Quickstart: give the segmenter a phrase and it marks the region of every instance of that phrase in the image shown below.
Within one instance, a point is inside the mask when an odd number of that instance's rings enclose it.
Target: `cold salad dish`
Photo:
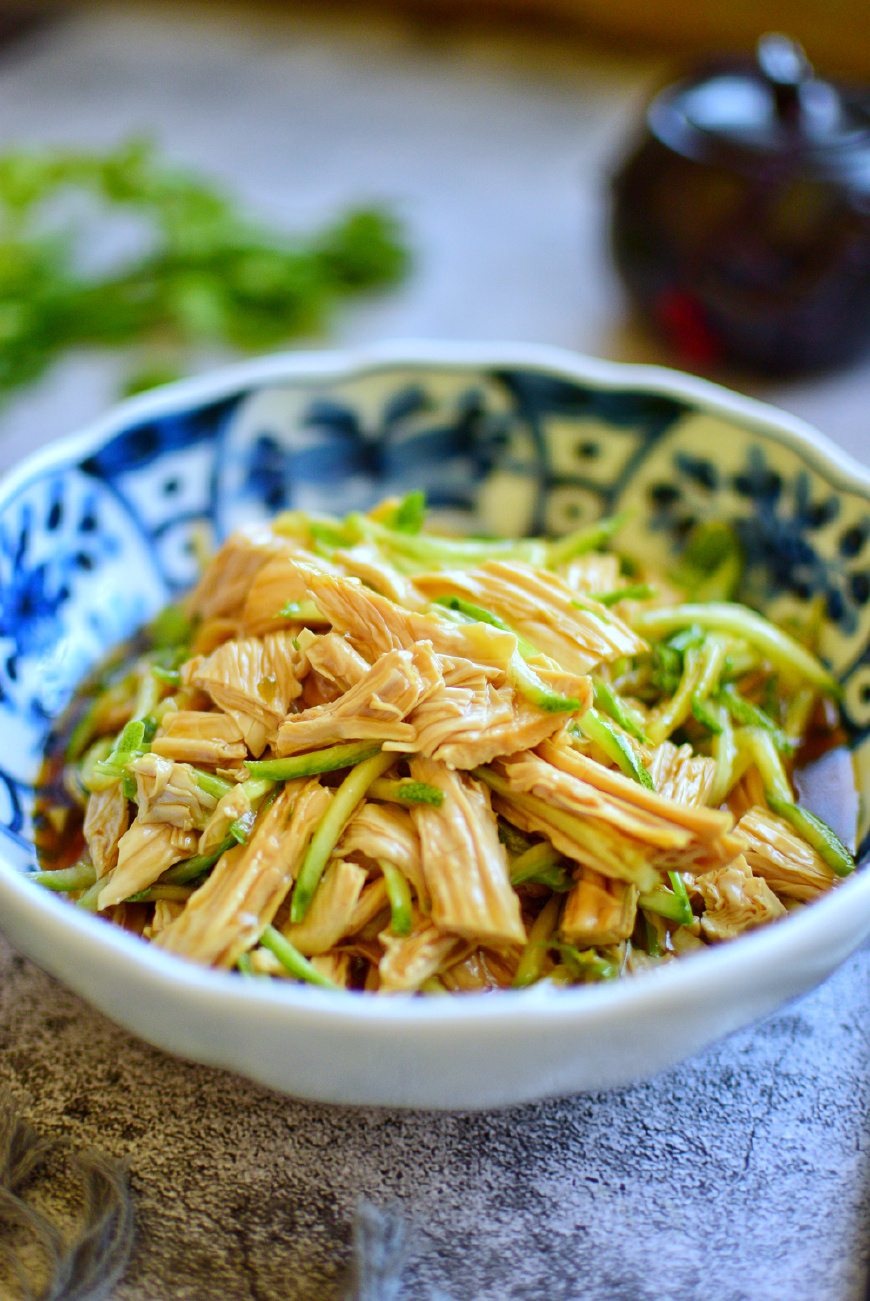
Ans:
[[[415,494],[339,520],[292,512],[226,539],[182,607],[168,609],[84,685],[46,758],[39,816],[40,883],[171,953],[213,967],[352,990],[437,993],[607,981],[719,943],[803,907],[853,869],[853,856],[826,824],[795,800],[795,766],[839,742],[836,682],[812,652],[812,628],[786,632],[731,598],[740,570],[739,545],[725,526],[696,529],[675,573],[653,576],[609,549],[616,517],[554,541],[447,538],[423,531],[425,501]]]

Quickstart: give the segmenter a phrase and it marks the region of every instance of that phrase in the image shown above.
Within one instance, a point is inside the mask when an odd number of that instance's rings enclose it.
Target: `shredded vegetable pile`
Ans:
[[[82,693],[60,745],[46,762],[38,881],[178,956],[252,977],[275,977],[346,989],[434,993],[610,980],[735,936],[805,905],[854,868],[853,857],[828,826],[795,800],[791,775],[802,754],[837,744],[837,684],[808,647],[729,597],[740,574],[739,548],[726,528],[709,528],[691,540],[676,575],[656,577],[602,549],[621,522],[617,517],[555,541],[454,539],[423,533],[425,500],[416,494],[337,521],[294,512],[228,537],[182,608],[170,608]]]

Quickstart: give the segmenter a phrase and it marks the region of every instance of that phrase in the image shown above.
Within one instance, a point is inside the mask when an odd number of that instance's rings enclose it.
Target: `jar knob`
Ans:
[[[802,108],[801,89],[804,83],[812,80],[813,70],[801,46],[782,33],[772,32],[764,35],[759,39],[756,49],[756,56],[759,67],[773,94],[778,116],[782,122],[791,126],[798,126]]]

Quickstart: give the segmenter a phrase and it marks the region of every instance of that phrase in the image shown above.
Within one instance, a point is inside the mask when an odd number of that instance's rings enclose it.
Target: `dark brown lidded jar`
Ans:
[[[843,364],[870,348],[870,93],[816,79],[799,46],[773,33],[760,40],[756,60],[729,60],[710,65],[660,92],[648,109],[644,138],[614,179],[612,238],[617,264],[636,304],[688,362],[702,367],[729,360],[772,373],[796,372]]]

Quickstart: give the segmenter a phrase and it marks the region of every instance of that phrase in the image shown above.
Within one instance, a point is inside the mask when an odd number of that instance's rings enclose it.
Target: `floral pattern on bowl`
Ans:
[[[610,366],[545,349],[419,345],[359,357],[302,355],[270,359],[145,396],[119,409],[99,429],[39,453],[0,487],[0,852],[4,861],[25,871],[34,865],[31,830],[33,784],[52,725],[88,668],[196,579],[198,543],[285,508],[335,513],[366,508],[384,496],[422,488],[438,521],[451,530],[498,535],[566,532],[615,509],[629,512],[619,546],[666,569],[696,522],[713,518],[733,523],[747,555],[742,598],[777,620],[816,604],[821,614],[820,652],[844,683],[843,712],[862,798],[857,839],[862,858],[870,844],[870,478],[797,421],[693,379],[654,369]],[[842,908],[837,893],[800,917],[727,948],[760,954],[794,945],[819,916],[836,918],[821,950],[792,981],[762,992],[746,964],[747,991],[736,1009],[713,981],[714,968],[742,961],[720,951],[703,957],[710,980],[697,986],[697,1015],[689,1010],[683,973],[666,974],[681,1009],[655,1051],[617,1052],[609,1064],[582,1066],[582,1018],[563,1022],[580,1036],[574,1048],[541,1040],[553,1062],[547,1080],[510,1050],[501,1079],[476,1090],[457,1056],[454,1082],[439,1089],[421,1065],[399,1088],[391,1046],[364,1081],[325,1083],[325,1068],[267,1055],[255,1071],[239,1049],[192,1047],[180,1020],[171,1031],[75,959],[76,946],[106,932],[106,971],[118,949],[133,980],[149,978],[161,989],[168,957],[155,954],[91,918],[76,918],[67,956],[47,957],[48,931],[64,923],[55,900],[21,901],[4,923],[13,939],[118,1019],[162,1046],[239,1069],[304,1096],[423,1105],[482,1105],[638,1077],[762,1012],[821,977],[869,927]],[[178,988],[189,1014],[223,1026],[229,977],[205,971]],[[306,1018],[321,995],[296,1008],[294,991],[285,990],[286,1016]],[[601,994],[631,1005],[648,996],[620,990]],[[413,1032],[407,1051],[429,1049]],[[347,1038],[334,1059],[346,1061]]]
[[[814,599],[825,604],[821,652],[844,680],[846,721],[857,747],[870,737],[870,499],[842,489],[795,448],[669,397],[626,388],[607,390],[517,367],[432,369],[424,365],[379,366],[346,380],[245,389],[208,406],[174,412],[126,428],[77,463],[34,478],[0,507],[0,721],[18,740],[0,771],[11,802],[1,826],[9,835],[22,836],[31,783],[52,721],[93,662],[196,579],[196,533],[219,539],[239,524],[289,509],[337,513],[368,507],[383,496],[423,488],[436,517],[451,528],[494,534],[561,533],[619,508],[631,514],[619,545],[667,568],[695,522],[713,518],[734,524],[747,558],[742,599],[780,620]]]

